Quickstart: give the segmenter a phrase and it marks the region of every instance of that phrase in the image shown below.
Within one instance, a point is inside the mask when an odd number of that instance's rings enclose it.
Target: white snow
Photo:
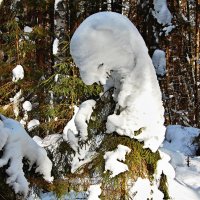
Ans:
[[[200,134],[200,129],[189,127],[185,127],[178,125],[172,125],[168,127],[166,133],[166,139],[161,150],[166,153],[171,157],[170,164],[174,167],[175,171],[175,179],[168,178],[168,182],[170,195],[173,199],[177,200],[181,199],[185,200],[189,199],[198,200],[200,199],[200,157],[195,155],[196,146],[193,143],[194,138]],[[189,160],[189,167],[188,164],[188,158]]]
[[[27,33],[31,33],[33,30],[31,27],[27,26],[24,27],[24,32]]]
[[[22,106],[25,111],[31,111],[32,109],[32,105],[30,101],[25,101]]]
[[[72,149],[76,152],[77,152],[78,148],[79,144],[78,146],[78,139],[77,135],[75,135],[73,131],[70,129],[69,129],[67,133],[67,135],[68,141]]]
[[[91,115],[93,111],[94,106],[95,108],[96,101],[94,100],[88,100],[86,101],[85,101],[81,104],[77,113],[74,120],[76,128],[78,131],[82,139],[82,140],[86,140],[88,135],[87,126],[88,128],[87,122],[89,122]]]
[[[69,129],[75,133],[76,136],[78,134],[75,124],[74,120],[77,113],[79,109],[77,106],[74,106],[74,114],[72,118],[67,124],[64,128],[63,133],[63,138],[67,141],[68,140],[67,135],[67,133]]]
[[[22,66],[21,65],[17,65],[12,71],[13,76],[12,80],[13,82],[17,82],[19,80],[24,78],[24,70]]]
[[[62,138],[62,135],[60,134],[52,134],[47,136],[43,139],[42,139],[38,136],[34,136],[33,139],[39,146],[43,147],[47,147],[51,145],[56,146],[58,141]]]
[[[57,6],[59,2],[63,1],[61,0],[55,0],[54,7],[55,10],[57,10]]]
[[[158,23],[162,24],[163,25],[169,25],[171,24],[172,16],[167,6],[167,4],[166,0],[155,0],[153,1],[154,7],[154,11],[152,12],[154,17],[157,19]]]
[[[97,184],[99,185],[90,185],[88,189],[89,196],[88,196],[87,200],[100,200],[99,196],[101,195],[101,187],[100,189],[101,185],[102,184]]]
[[[186,127],[178,125],[170,125],[172,126],[168,126],[166,132],[166,138],[164,144],[164,148],[176,152],[180,152],[184,154],[184,155],[188,155],[192,156],[195,154],[196,148],[194,144],[192,144],[193,141],[195,137],[197,137],[200,133],[200,129],[190,127]]]
[[[168,26],[163,28],[164,33],[165,31],[165,36],[168,36],[171,31],[177,26],[173,25],[170,25]]]
[[[54,78],[54,81],[57,82],[58,82],[59,76],[61,74],[56,74]]]
[[[156,70],[157,75],[159,75],[164,76],[166,73],[166,61],[165,52],[163,50],[157,49],[156,49],[153,54],[152,59],[153,64]]]
[[[118,145],[117,147],[118,148],[113,151],[106,152],[104,156],[105,162],[105,171],[109,170],[112,173],[110,177],[114,177],[119,174],[128,170],[128,166],[122,162],[119,161],[124,161],[125,163],[125,155],[129,153],[130,153],[131,149],[126,146],[122,145]]]
[[[31,131],[35,128],[40,125],[40,124],[39,120],[35,119],[31,119],[33,120],[29,121],[27,127],[29,132],[30,131]]]
[[[71,173],[74,173],[78,168],[87,163],[91,161],[96,152],[89,152],[91,146],[90,142],[82,146],[82,147],[78,145],[79,140],[83,140],[87,139],[87,133],[88,135],[87,128],[87,123],[89,120],[96,102],[93,100],[87,100],[81,104],[79,108],[76,105],[74,108],[74,115],[72,119],[68,122],[63,131],[63,139],[68,142],[71,147],[75,152],[75,154],[72,158],[71,165]],[[80,133],[80,138],[78,137],[78,133]]]
[[[24,175],[23,168],[23,164],[22,159],[24,158],[28,159],[29,163],[29,169],[31,169],[33,164],[36,163],[36,168],[35,172],[42,174],[45,180],[50,182],[54,179],[51,176],[52,163],[49,159],[45,150],[37,145],[27,133],[24,129],[22,125],[18,122],[12,119],[4,117],[3,115],[0,115],[0,119],[3,121],[0,121],[0,135],[1,139],[0,144],[1,150],[3,147],[3,155],[0,159],[0,167],[10,164],[6,172],[8,176],[7,180],[7,184],[13,187],[15,193],[22,193],[25,197],[28,192],[28,183]]]
[[[160,179],[162,173],[167,176],[167,178],[173,179],[175,177],[175,173],[174,169],[170,163],[169,162],[171,159],[169,155],[165,153],[160,150],[159,151],[161,158],[157,163],[157,165],[155,177],[156,179]]]
[[[58,199],[57,195],[55,193],[51,192],[44,192],[40,191],[40,195],[39,196],[35,193],[34,189],[32,189],[27,199],[28,200],[58,200]],[[87,199],[87,195],[85,191],[79,192],[77,192],[72,190],[68,192],[66,190],[66,194],[64,195],[60,198],[59,199],[66,200],[85,200]]]
[[[53,54],[56,55],[58,51],[59,40],[56,38],[55,37],[53,44]]]
[[[153,185],[149,180],[150,179],[143,179],[139,177],[137,180],[130,189],[129,194],[131,198],[131,199],[138,200],[145,200],[149,199],[158,200],[163,200],[164,195],[163,194],[160,190],[158,190],[157,186]]]
[[[79,109],[76,105],[74,108],[74,114],[72,118],[67,124],[64,128],[63,133],[63,139],[68,142],[69,142],[69,143],[71,147],[74,151],[77,151],[78,147],[78,137],[77,139],[78,133],[77,128],[76,128],[74,120],[75,120],[75,117]]]
[[[80,72],[81,77],[84,82],[89,85],[93,84],[95,82],[99,82],[104,85],[105,90],[106,90],[113,86],[115,89],[113,96],[116,103],[116,112],[119,108],[120,112],[120,115],[114,114],[109,116],[106,125],[108,133],[115,132],[121,135],[125,135],[139,140],[144,142],[144,148],[150,148],[154,153],[164,140],[165,128],[163,125],[164,121],[164,110],[161,99],[161,94],[154,68],[151,59],[148,54],[148,50],[141,36],[136,28],[126,17],[116,13],[108,12],[100,12],[89,17],[81,24],[75,32],[71,40],[70,47],[71,54]],[[135,136],[134,131],[141,130],[141,134]]]
[[[24,99],[22,96],[22,92],[20,88],[20,91],[16,93],[14,97],[12,98],[10,98],[10,102],[12,102],[13,106],[13,111],[15,115],[16,119],[18,117],[19,113],[19,107],[20,101],[21,103]]]
[[[90,150],[91,144],[87,144],[83,145],[84,146],[78,148],[78,150],[76,150],[75,154],[70,164],[71,164],[71,173],[77,172],[75,171],[78,170],[78,168],[91,161],[92,161],[93,158],[96,153],[97,152],[90,152]]]

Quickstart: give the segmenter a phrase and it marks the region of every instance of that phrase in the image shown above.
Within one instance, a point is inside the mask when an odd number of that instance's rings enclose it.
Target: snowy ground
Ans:
[[[190,199],[195,200],[200,200],[200,156],[195,156],[195,147],[192,143],[194,137],[199,135],[200,130],[195,128],[189,127],[184,127],[176,125],[177,126],[168,126],[165,140],[163,146],[162,150],[169,154],[171,158],[171,163],[175,170],[176,176],[174,180],[169,180],[169,189],[170,195],[172,199],[179,200],[186,200]]]

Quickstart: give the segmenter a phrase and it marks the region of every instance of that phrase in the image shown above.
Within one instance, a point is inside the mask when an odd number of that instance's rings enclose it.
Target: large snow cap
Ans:
[[[161,99],[161,94],[153,64],[144,41],[137,29],[128,18],[120,14],[111,12],[101,12],[90,16],[81,24],[75,32],[71,40],[70,47],[71,54],[76,64],[80,71],[81,77],[86,84],[92,84],[95,82],[101,82],[104,86],[104,91],[112,87],[114,88],[114,92],[113,97],[116,102],[116,112],[112,115],[108,116],[106,127],[108,133],[116,132],[121,135],[125,135],[139,140],[144,142],[144,148],[149,148],[154,152],[156,151],[164,139],[165,129],[163,125],[164,121],[164,111]],[[140,130],[143,132],[136,136],[134,132]],[[121,114],[115,114],[118,110]]]
[[[80,25],[74,34],[71,40],[70,49],[73,58],[76,64],[80,70],[81,77],[86,84],[92,84],[99,81],[103,84],[105,84],[108,74],[111,70],[124,68],[128,71],[132,68],[132,64],[135,58],[134,54],[139,50],[140,52],[145,51],[147,52],[147,49],[138,31],[129,20],[128,18],[124,16],[117,13],[111,12],[100,12],[89,17]],[[141,45],[142,42],[142,48],[134,48]]]

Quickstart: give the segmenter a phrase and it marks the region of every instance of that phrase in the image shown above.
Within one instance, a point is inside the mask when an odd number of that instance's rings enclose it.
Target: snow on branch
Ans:
[[[94,100],[89,100],[85,101],[81,104],[77,113],[75,117],[75,125],[78,131],[79,132],[82,139],[82,140],[86,140],[88,135],[87,126],[88,128],[87,122],[89,122],[91,115],[93,111],[94,105],[95,107],[96,101]]]
[[[118,145],[116,150],[112,151],[106,152],[104,156],[105,162],[105,171],[109,170],[110,171],[112,172],[111,177],[114,177],[119,174],[128,170],[128,166],[120,161],[125,161],[125,155],[129,153],[130,153],[131,149],[126,146],[122,145]]]
[[[166,73],[166,59],[165,52],[159,49],[156,49],[153,54],[152,57],[152,61],[156,71],[157,75],[164,76]]]
[[[10,165],[6,171],[7,175],[8,173],[7,184],[13,187],[15,193],[22,193],[25,197],[28,192],[28,186],[29,184],[25,177],[23,170],[23,161],[22,163],[23,157],[27,159],[29,163],[29,169],[31,169],[34,163],[36,164],[36,168],[35,172],[42,174],[44,179],[49,182],[53,181],[53,177],[51,175],[52,164],[50,160],[47,156],[46,150],[37,145],[35,141],[30,137],[19,122],[12,119],[6,117],[0,114],[0,139],[1,137],[0,144],[0,150],[3,150],[3,155],[0,159],[0,168],[8,164]]]
[[[107,118],[106,128],[108,133],[116,132],[121,135],[125,135],[139,140],[144,142],[144,148],[149,148],[154,152],[157,150],[164,139],[165,132],[164,121],[164,109],[162,103],[161,93],[153,64],[144,41],[137,29],[125,16],[111,12],[100,12],[88,17],[78,28],[75,32],[71,40],[70,47],[71,54],[80,72],[81,77],[84,82],[89,85],[100,82],[104,87],[105,91],[112,87],[114,88],[114,92],[113,96],[116,103],[116,108],[114,113]],[[140,135],[136,134],[140,130],[141,131]]]
[[[101,185],[102,184],[97,184],[99,185],[90,185],[88,189],[88,191],[89,195],[87,199],[90,200],[100,200],[99,196],[101,195],[101,187],[100,189]]]
[[[155,0],[153,1],[154,7],[153,16],[157,19],[158,23],[162,24],[163,25],[169,25],[171,24],[172,16],[172,15],[169,10],[167,6],[167,4],[166,0]]]

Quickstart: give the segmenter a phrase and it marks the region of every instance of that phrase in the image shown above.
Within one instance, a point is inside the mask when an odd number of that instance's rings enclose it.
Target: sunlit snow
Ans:
[[[24,27],[24,32],[27,33],[31,33],[33,30],[31,27],[27,26]]]
[[[42,174],[44,179],[50,182],[54,179],[51,175],[52,164],[47,155],[46,151],[35,143],[30,136],[29,136],[20,123],[12,119],[4,117],[3,115],[0,115],[0,138],[1,136],[0,145],[0,151],[3,147],[3,155],[0,159],[0,167],[10,164],[6,172],[8,176],[6,183],[10,185],[8,186],[12,186],[16,194],[17,193],[22,193],[25,197],[28,192],[28,186],[29,184],[24,175],[23,168],[23,163],[22,161],[25,157],[29,162],[29,168],[30,170],[35,162],[36,164],[36,168],[35,172]]]
[[[105,171],[109,170],[111,173],[111,177],[114,177],[119,174],[128,170],[128,166],[124,163],[119,161],[124,161],[125,163],[125,155],[129,153],[130,153],[131,149],[126,146],[122,145],[118,145],[117,147],[118,148],[113,151],[106,152],[104,156],[105,162]]]
[[[130,189],[129,194],[132,199],[137,200],[145,200],[149,199],[158,200],[163,200],[164,195],[163,194],[160,190],[158,190],[157,186],[153,185],[149,180],[150,179],[143,179],[139,177],[137,180]]]
[[[101,195],[101,187],[100,189],[101,185],[99,184],[97,185],[90,185],[90,187],[88,189],[89,196],[88,196],[87,200],[100,200],[99,196]]]
[[[116,13],[108,12],[101,12],[88,17],[78,28],[72,37],[70,47],[72,56],[78,68],[79,68],[81,77],[85,83],[89,85],[95,82],[99,82],[104,85],[105,90],[106,90],[113,86],[115,90],[113,96],[116,103],[116,111],[120,112],[120,114],[114,113],[108,117],[106,126],[108,133],[116,132],[121,135],[125,135],[139,140],[144,142],[144,148],[149,148],[154,152],[156,151],[164,139],[165,129],[163,125],[164,121],[164,110],[161,99],[161,94],[156,75],[151,59],[148,54],[148,50],[143,39],[136,28],[126,17]],[[142,133],[136,136],[134,132],[140,130]]]
[[[57,54],[58,50],[59,40],[56,38],[55,37],[53,44],[53,53],[54,55]]]
[[[88,127],[87,122],[89,122],[94,106],[95,108],[96,101],[94,100],[88,100],[86,101],[85,101],[81,104],[77,113],[76,112],[75,120],[74,120],[76,128],[78,131],[82,140],[86,140],[87,138],[88,133],[87,128]]]
[[[32,105],[30,101],[25,101],[22,106],[25,111],[31,111],[32,109]]]
[[[21,65],[17,65],[12,71],[13,76],[12,80],[13,82],[17,82],[19,80],[24,78],[24,70],[22,66]]]
[[[40,125],[40,124],[39,120],[35,119],[31,119],[33,120],[29,121],[27,126],[28,130],[29,131],[33,130],[35,128]]]

